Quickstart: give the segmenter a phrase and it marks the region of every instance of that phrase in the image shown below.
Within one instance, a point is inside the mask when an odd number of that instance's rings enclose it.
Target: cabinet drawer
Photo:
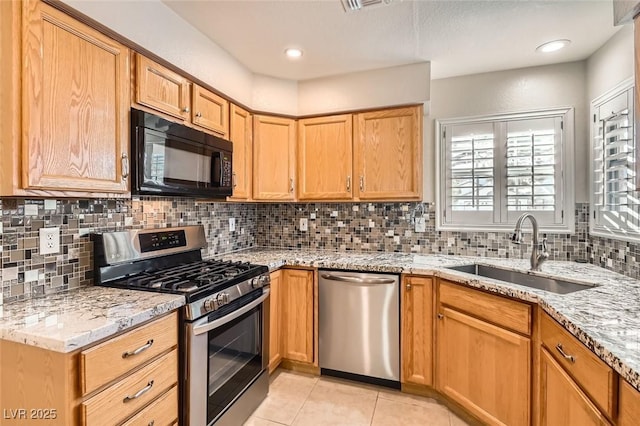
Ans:
[[[177,383],[177,364],[178,360],[177,348],[151,363],[82,403],[82,416],[86,426],[113,424],[118,423],[130,416],[173,386]]]
[[[441,280],[439,287],[439,299],[440,303],[453,307],[495,324],[528,336],[531,334],[531,306],[501,297],[487,294],[477,290],[466,288],[460,285]]]
[[[172,425],[176,422],[178,415],[178,395],[177,386],[174,386],[162,396],[142,410],[137,414],[126,422],[121,426],[146,426],[150,425],[157,426],[167,426]]]
[[[548,315],[542,314],[540,323],[541,341],[562,367],[573,377],[576,382],[603,412],[611,418],[613,414],[614,394],[615,375],[612,369]]]
[[[177,345],[177,312],[160,319],[156,320],[146,325],[130,331],[120,336],[81,352],[80,358],[81,380],[82,391],[83,395],[91,392],[106,384],[163,352]]]

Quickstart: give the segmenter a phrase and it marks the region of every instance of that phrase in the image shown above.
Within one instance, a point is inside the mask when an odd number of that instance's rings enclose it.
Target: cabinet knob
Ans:
[[[444,315],[440,313],[438,315],[437,313],[437,318],[439,319],[443,319],[444,317]]]
[[[195,116],[198,118],[202,117],[202,114],[200,112],[196,112]],[[187,112],[189,111],[184,111]]]
[[[409,283],[406,284],[406,289],[409,290],[411,290],[411,284]]]
[[[129,161],[127,153],[123,153],[121,157],[122,172],[121,173],[123,179],[124,179],[128,178],[129,174]]]
[[[183,110],[183,112],[188,113],[190,112],[190,108],[188,107],[184,107]]]

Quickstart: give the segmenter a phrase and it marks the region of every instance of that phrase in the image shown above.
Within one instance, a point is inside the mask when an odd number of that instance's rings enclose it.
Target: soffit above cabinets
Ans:
[[[248,1],[225,1],[161,0],[180,16],[256,73],[285,79],[302,80],[427,61],[432,61],[432,79],[587,59],[620,28],[613,26],[612,0],[579,1],[575,0],[445,1],[394,0],[387,4],[346,13],[341,0],[323,0],[286,1],[276,0]],[[572,40],[571,47],[547,56],[536,52],[535,48],[545,42],[560,38]],[[288,47],[301,47],[304,51],[303,59],[292,61],[286,58],[283,50]]]

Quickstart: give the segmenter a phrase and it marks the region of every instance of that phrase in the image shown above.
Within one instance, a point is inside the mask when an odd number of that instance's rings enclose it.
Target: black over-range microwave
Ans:
[[[232,142],[136,109],[131,109],[132,181],[132,193],[138,195],[162,195],[204,197],[217,199],[232,195]]]

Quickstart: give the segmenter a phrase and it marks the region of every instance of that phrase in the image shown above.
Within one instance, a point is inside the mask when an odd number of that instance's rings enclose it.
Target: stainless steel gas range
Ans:
[[[99,285],[148,291],[184,294],[187,303],[182,312],[181,343],[181,424],[193,426],[242,424],[266,396],[268,389],[268,310],[265,301],[269,294],[269,276],[267,267],[244,263],[202,259],[200,249],[207,246],[203,226],[186,227],[102,233],[94,235],[95,282]]]

